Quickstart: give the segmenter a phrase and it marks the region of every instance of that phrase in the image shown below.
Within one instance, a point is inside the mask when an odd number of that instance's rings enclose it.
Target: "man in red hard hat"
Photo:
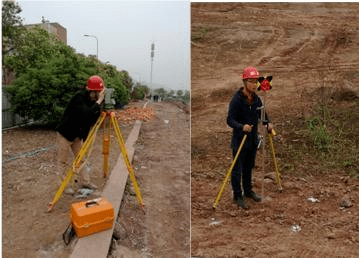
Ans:
[[[86,139],[91,127],[98,119],[101,113],[101,106],[105,96],[105,88],[103,79],[99,76],[95,75],[88,79],[86,87],[77,92],[71,100],[66,108],[60,121],[56,129],[57,131],[57,139],[58,147],[57,160],[58,176],[64,179],[67,168],[71,165],[67,163],[70,149],[74,158],[81,148],[83,143]],[[87,169],[81,169],[80,174],[79,188],[83,188],[96,189],[97,187],[90,182],[90,177]],[[73,194],[74,190],[68,185],[64,192],[68,194]]]
[[[259,77],[259,73],[255,67],[248,67],[243,70],[242,78],[244,86],[239,89],[233,97],[230,103],[227,119],[227,124],[233,128],[233,134],[231,144],[233,151],[233,158],[236,154],[244,135],[247,134],[247,138],[241,151],[236,163],[233,168],[231,176],[231,180],[234,200],[239,206],[245,209],[249,209],[249,205],[245,202],[244,197],[250,198],[257,202],[261,202],[261,197],[256,194],[252,189],[252,170],[254,166],[257,148],[259,142],[257,133],[258,121],[260,119],[261,115],[260,107],[262,107],[262,103],[256,92],[258,87],[257,83]],[[272,130],[273,126],[270,122],[269,118],[266,113],[263,124],[267,125],[268,132]],[[243,193],[242,190],[241,181],[243,181]]]

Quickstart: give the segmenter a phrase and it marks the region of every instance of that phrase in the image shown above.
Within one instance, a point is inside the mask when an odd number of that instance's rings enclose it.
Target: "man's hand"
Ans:
[[[252,131],[253,125],[251,125],[245,124],[243,127],[243,132],[248,133],[250,133]]]
[[[268,133],[271,133],[273,129],[273,124],[272,123],[268,123],[267,128]]]
[[[105,95],[106,88],[102,88],[104,89],[99,93],[98,98],[96,102],[99,104],[101,104],[103,102]]]

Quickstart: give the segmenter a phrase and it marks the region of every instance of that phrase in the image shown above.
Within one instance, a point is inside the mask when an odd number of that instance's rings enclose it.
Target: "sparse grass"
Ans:
[[[322,119],[318,118],[319,117],[314,117],[314,118],[308,121],[308,128],[313,139],[314,146],[321,151],[327,152],[330,145],[331,138],[330,137],[327,131],[326,126]]]
[[[209,30],[207,27],[200,27],[196,33],[192,33],[191,38],[192,41],[194,42],[198,42],[203,40],[207,34]]]
[[[355,101],[342,105],[336,101],[326,105],[319,104],[315,107],[312,116],[304,120],[304,118],[291,121],[293,124],[285,127],[289,139],[280,148],[279,156],[282,160],[281,168],[288,172],[297,174],[306,173],[303,164],[307,167],[310,174],[317,173],[319,174],[331,171],[341,171],[353,177],[359,178],[359,115],[355,110],[359,110],[359,102]],[[303,119],[306,123],[303,127]]]

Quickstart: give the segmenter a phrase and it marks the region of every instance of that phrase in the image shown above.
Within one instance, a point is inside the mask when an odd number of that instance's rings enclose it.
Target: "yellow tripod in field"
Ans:
[[[104,163],[103,162],[104,177],[107,176],[109,167],[108,162],[110,146],[110,139],[111,125],[113,126],[117,140],[121,150],[123,158],[127,167],[129,174],[135,190],[138,201],[142,208],[144,207],[141,194],[135,177],[134,172],[128,157],[126,148],[124,140],[122,136],[120,128],[114,112],[104,111],[90,131],[88,136],[74,160],[71,166],[67,171],[66,176],[61,185],[57,191],[53,199],[49,204],[48,212],[52,211],[53,208],[60,198],[66,187],[68,183],[72,182],[73,177],[78,170],[84,165],[83,159],[90,149],[94,142],[95,136],[102,124],[104,125],[103,143],[103,147]],[[106,118],[110,121],[106,124]]]
[[[234,166],[239,156],[247,137],[247,134],[245,134],[242,140],[238,150],[234,158],[221,186],[217,196],[212,207],[215,210],[224,191],[232,172]],[[276,176],[276,180],[278,187],[278,191],[280,192],[283,190],[281,185],[280,178],[280,174],[278,166],[275,155],[275,151],[273,142],[273,138],[276,134],[275,130],[273,128],[272,131],[268,134],[269,138],[269,142],[272,153],[273,162],[274,162]]]

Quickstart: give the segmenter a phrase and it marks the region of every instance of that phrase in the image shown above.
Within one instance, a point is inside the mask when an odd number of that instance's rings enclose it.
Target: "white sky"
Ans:
[[[148,0],[138,1],[95,1],[91,0],[61,1],[28,1],[16,1],[22,8],[20,15],[23,19],[23,24],[41,23],[43,17],[51,22],[56,22],[67,29],[67,44],[75,49],[77,53],[82,53],[86,55],[96,55],[97,50],[96,39],[92,37],[83,37],[84,33],[98,37],[98,45],[99,59],[103,62],[107,62],[116,66],[118,70],[126,70],[135,81],[143,82],[150,86],[151,76],[151,43],[155,43],[155,50],[152,69],[152,88],[163,87],[167,89],[176,89],[189,90],[190,86],[190,2],[185,0],[167,1],[152,1]]]

